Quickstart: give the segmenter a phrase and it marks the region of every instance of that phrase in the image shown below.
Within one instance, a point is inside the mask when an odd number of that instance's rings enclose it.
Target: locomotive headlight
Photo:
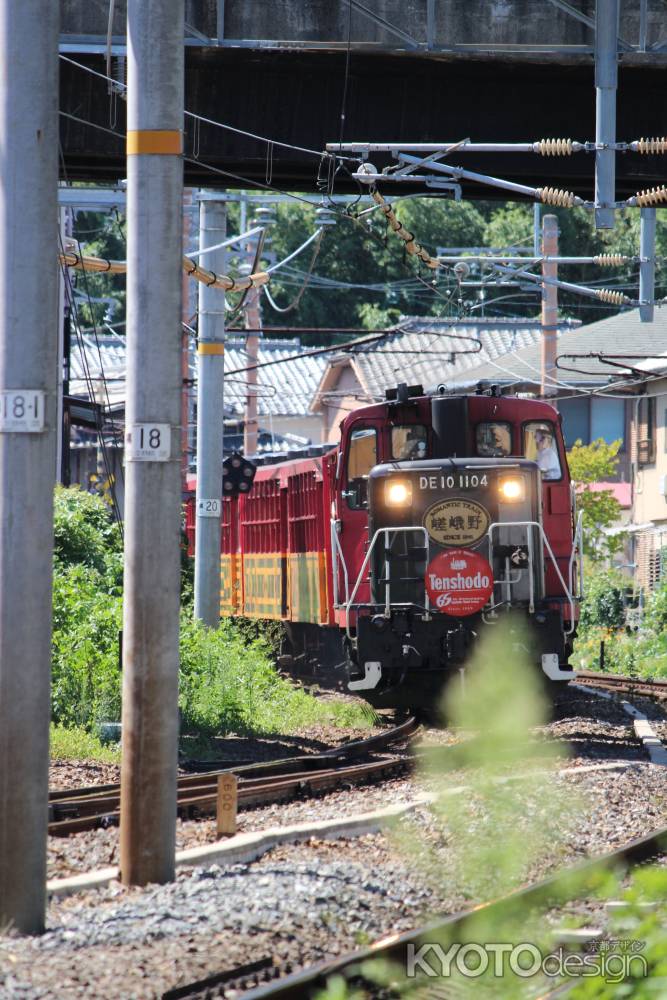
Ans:
[[[519,477],[508,477],[500,480],[499,490],[501,499],[507,502],[519,502],[525,499],[525,486],[524,479]]]
[[[401,507],[409,505],[412,500],[412,484],[408,481],[390,480],[385,483],[384,497],[387,506],[396,507]]]

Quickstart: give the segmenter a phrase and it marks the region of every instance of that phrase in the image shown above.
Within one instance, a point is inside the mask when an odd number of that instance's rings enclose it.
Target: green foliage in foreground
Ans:
[[[121,679],[118,635],[122,625],[122,551],[120,534],[102,500],[78,489],[57,489],[55,506],[54,607],[52,653],[52,718],[56,724],[93,731],[100,721],[120,721],[121,708]],[[313,723],[328,722],[342,726],[369,726],[374,714],[357,704],[317,700],[280,677],[270,659],[276,641],[275,628],[260,629],[248,622],[225,622],[214,632],[192,622],[192,610],[187,600],[181,616],[181,656],[180,703],[184,730],[208,734],[229,732],[286,733]]]
[[[120,763],[120,750],[118,746],[107,746],[101,743],[100,739],[96,736],[79,727],[73,728],[52,724],[50,732],[50,755],[52,760],[92,760],[104,763]]]
[[[447,703],[447,721],[462,730],[461,742],[424,756],[430,765],[426,776],[437,795],[429,830],[414,822],[395,836],[404,849],[405,864],[419,866],[422,875],[449,900],[464,898],[461,909],[501,897],[537,880],[545,870],[556,876],[555,884],[527,901],[520,893],[491,913],[480,907],[456,925],[433,930],[434,914],[414,914],[414,923],[432,926],[420,944],[428,945],[408,975],[408,964],[389,963],[376,956],[355,967],[351,984],[344,973],[333,975],[316,1000],[348,1000],[377,995],[415,999],[426,996],[483,997],[509,999],[552,995],[552,990],[567,982],[572,988],[566,995],[581,1000],[591,997],[618,1000],[623,997],[651,998],[664,995],[667,972],[667,872],[663,869],[637,868],[625,889],[622,873],[598,864],[585,873],[571,871],[581,859],[572,853],[577,832],[586,822],[592,807],[575,798],[575,786],[551,779],[543,771],[558,760],[535,754],[534,728],[546,719],[538,674],[530,660],[528,638],[497,625],[486,638],[467,671],[465,692],[455,684]],[[582,922],[580,900],[611,900],[625,901],[628,907],[609,915],[611,940],[561,946],[553,931]],[[457,794],[453,784],[465,784],[464,794]],[[599,920],[584,917],[587,927]]]

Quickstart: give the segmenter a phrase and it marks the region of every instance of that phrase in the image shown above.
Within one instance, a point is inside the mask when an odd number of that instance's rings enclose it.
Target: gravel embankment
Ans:
[[[667,794],[662,769],[639,763],[622,772],[591,772],[550,778],[548,788],[512,785],[515,807],[498,817],[475,795],[458,796],[450,820],[437,821],[429,809],[420,808],[413,819],[399,824],[411,849],[405,856],[389,835],[373,835],[353,840],[280,847],[251,865],[179,871],[176,883],[140,891],[118,886],[53,902],[48,913],[49,932],[37,940],[7,938],[0,942],[0,967],[5,975],[0,996],[33,998],[116,997],[158,997],[163,990],[269,954],[281,966],[288,962],[296,966],[345,951],[384,934],[417,925],[433,913],[454,912],[491,891],[495,878],[480,880],[478,871],[464,876],[455,825],[463,819],[469,835],[488,847],[486,834],[500,844],[510,828],[527,838],[531,829],[540,828],[550,845],[542,859],[532,864],[527,877],[536,878],[591,853],[604,852],[667,822]],[[570,801],[575,788],[579,793],[579,807],[566,819],[552,806],[559,791]],[[435,852],[428,868],[414,863],[418,841]],[[122,988],[117,980],[122,961]]]
[[[635,739],[631,722],[619,704],[583,694],[568,703],[568,710],[578,714],[554,721],[535,732],[533,743],[526,743],[525,753],[527,764],[542,744],[556,745],[564,756],[557,766],[574,768],[612,760],[644,762],[647,756]],[[376,785],[354,787],[316,798],[239,812],[238,832],[261,830],[267,827],[350,816],[413,799],[421,792],[432,788],[432,780],[417,775],[398,778]],[[113,827],[105,830],[89,831],[66,838],[49,838],[48,878],[62,877],[118,864],[118,829]],[[213,820],[177,822],[177,850],[214,842],[217,837]],[[330,727],[326,730],[320,727],[316,732],[308,731],[299,735],[294,743],[304,752],[315,747],[312,752],[364,735]],[[459,740],[470,738],[472,734],[454,734],[451,730],[428,727],[424,731],[421,745],[442,755],[443,766],[447,766],[447,747]],[[461,769],[448,772],[446,781],[450,786],[465,784],[467,775]],[[284,741],[262,741],[261,753],[267,753],[267,743],[275,748],[272,756],[281,756],[285,748]],[[246,757],[253,749],[243,740]]]
[[[588,855],[605,852],[667,823],[667,787],[663,769],[649,764],[632,740],[631,722],[618,705],[582,695],[567,718],[558,719],[535,734],[535,741],[553,740],[571,745],[575,754],[565,775],[503,784],[491,805],[484,799],[473,774],[452,773],[443,779],[446,785],[468,783],[472,792],[449,799],[441,819],[424,807],[398,825],[398,840],[386,833],[351,840],[280,847],[251,865],[180,870],[174,884],[129,891],[118,885],[50,903],[47,934],[35,939],[0,938],[0,997],[49,998],[152,998],[175,986],[266,956],[282,968],[317,961],[391,932],[414,927],[434,913],[452,912],[498,889],[494,871],[478,861],[491,846],[507,843],[511,834],[527,845],[534,830],[543,834],[545,850],[529,864],[523,878],[537,878]],[[410,798],[433,780],[407,776],[380,785],[333,793],[319,799],[268,807],[239,815],[240,830],[362,812]],[[117,831],[109,830],[53,842],[61,858],[51,857],[52,870],[91,868],[114,863]],[[212,822],[179,824],[179,847],[204,842],[212,837]],[[621,760],[624,769],[581,772],[576,768],[609,760]],[[478,863],[471,866],[464,853],[477,843]],[[533,744],[525,746],[529,760]]]

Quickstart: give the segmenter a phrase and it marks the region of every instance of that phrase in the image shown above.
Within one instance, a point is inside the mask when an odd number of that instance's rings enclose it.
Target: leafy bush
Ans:
[[[580,626],[584,629],[595,626],[603,626],[609,628],[622,628],[625,622],[623,595],[624,584],[620,576],[612,571],[601,571],[592,575],[586,584],[586,594],[581,609]]]
[[[122,571],[122,540],[119,526],[112,518],[109,510],[100,497],[86,492],[77,487],[64,488],[59,486],[55,489],[54,504],[54,554],[57,564],[64,566],[82,564],[93,568],[102,573]]]
[[[94,760],[106,763],[120,763],[120,749],[116,746],[104,746],[98,738],[81,728],[71,728],[52,724],[50,734],[50,757],[55,760]]]
[[[57,723],[89,727],[103,719],[118,720],[120,716],[121,686],[120,682],[118,633],[122,626],[122,596],[109,586],[103,575],[84,565],[56,566],[54,577],[54,599],[52,653],[52,718]]]
[[[118,641],[118,633],[122,626],[122,541],[119,527],[101,498],[75,488],[56,487],[54,504],[54,574],[52,660],[52,717],[55,723],[89,728],[102,719],[119,719],[121,694]]]
[[[218,630],[210,630],[182,615],[181,636],[180,704],[183,724],[186,729],[207,733],[226,731],[267,733],[276,732],[286,733],[301,726],[326,721],[343,726],[366,726],[373,720],[374,714],[371,709],[351,703],[320,701],[283,679],[270,661],[268,644],[262,639],[248,640],[247,633],[234,622],[223,620]]]
[[[623,580],[611,571],[603,571],[594,575],[586,589],[586,598],[583,604],[573,660],[575,667],[598,669],[601,642],[605,643],[605,670],[626,675],[648,677],[667,677],[667,582],[650,593],[646,600],[641,626],[636,632],[625,628],[622,606]]]
[[[101,720],[119,721],[121,713],[121,679],[118,634],[122,626],[122,550],[119,530],[101,499],[77,489],[57,489],[52,658],[52,719],[58,725],[92,730]],[[281,678],[270,660],[277,636],[275,623],[223,622],[218,630],[210,630],[192,621],[192,608],[186,598],[181,618],[181,645],[180,701],[184,727],[207,734],[229,731],[286,732],[310,723],[328,721],[341,725],[369,725],[374,713],[353,703],[321,702]]]

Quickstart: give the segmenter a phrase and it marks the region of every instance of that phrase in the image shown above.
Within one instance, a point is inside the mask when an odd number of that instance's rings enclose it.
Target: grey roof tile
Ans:
[[[285,363],[257,369],[259,416],[297,416],[307,414],[309,404],[327,363],[327,355],[304,357]],[[83,352],[77,341],[73,341],[71,363],[71,383],[70,390],[73,395],[86,397],[90,395],[86,378],[86,366],[91,375],[94,394],[104,392],[103,374],[111,402],[122,402],[125,397],[125,373],[126,351],[125,337],[112,332],[100,332],[96,341],[93,335],[82,335]],[[304,349],[298,339],[273,340],[260,338],[258,359],[260,363],[279,360],[303,353]],[[246,388],[244,373],[226,379],[224,390],[226,416],[244,413]],[[226,340],[225,351],[225,371],[231,371],[248,367],[248,358],[245,348],[245,337]],[[106,403],[106,396],[96,396]]]
[[[449,382],[478,367],[480,363],[537,344],[541,333],[539,320],[518,318],[500,319],[493,317],[482,317],[471,320],[406,317],[401,320],[400,328],[388,338],[357,352],[354,357],[354,363],[365,386],[373,397],[381,399],[386,388],[403,381],[413,384],[420,383],[426,388],[442,382]],[[568,320],[562,324],[562,330],[569,330],[572,324]],[[474,343],[478,339],[483,347],[477,352]]]
[[[562,364],[581,371],[559,371],[559,381],[570,384],[604,384],[622,374],[620,370],[593,358],[570,360],[563,357],[566,353],[583,354],[587,353],[620,354],[635,352],[639,355],[660,355],[667,351],[667,310],[656,310],[654,323],[641,323],[638,310],[630,310],[578,328],[559,332],[558,353]],[[533,344],[514,350],[510,353],[476,365],[468,372],[458,372],[449,380],[454,384],[465,384],[467,380],[481,380],[492,379],[503,381],[540,382],[540,345],[537,338]],[[628,364],[634,364],[630,358]]]

